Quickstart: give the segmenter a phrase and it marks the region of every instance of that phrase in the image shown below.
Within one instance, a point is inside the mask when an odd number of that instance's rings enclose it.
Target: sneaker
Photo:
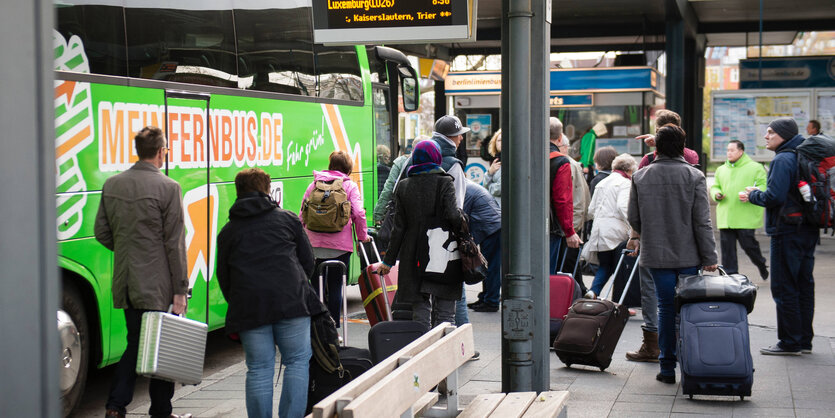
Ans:
[[[343,337],[338,335],[338,343],[339,345],[343,345]]]
[[[473,310],[476,312],[496,312],[499,310],[499,306],[497,305],[490,304],[486,302],[474,307]]]
[[[656,380],[663,383],[668,384],[674,384],[676,383],[676,379],[675,374],[671,375],[667,375],[660,373],[659,372],[656,376]]]
[[[584,295],[584,298],[589,299],[596,299],[596,295],[595,295],[594,291],[590,290]]]
[[[467,361],[475,361],[480,359],[480,352],[475,350],[473,356]]]
[[[760,353],[764,355],[772,355],[793,356],[801,356],[801,350],[795,351],[789,351],[782,348],[778,343],[774,345],[769,347],[765,347],[760,349]]]

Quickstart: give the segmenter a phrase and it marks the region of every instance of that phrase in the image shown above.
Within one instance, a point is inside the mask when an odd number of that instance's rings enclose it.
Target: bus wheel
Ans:
[[[81,400],[86,382],[89,364],[90,349],[89,344],[89,331],[87,319],[81,296],[75,287],[71,285],[66,285],[63,290],[62,301],[62,308],[57,313],[57,321],[61,351],[60,356],[60,384],[62,403],[62,416],[68,416]]]

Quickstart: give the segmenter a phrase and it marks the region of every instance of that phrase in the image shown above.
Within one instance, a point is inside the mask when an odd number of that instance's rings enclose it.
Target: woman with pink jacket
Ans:
[[[304,194],[303,202],[309,198],[317,181],[331,182],[338,179],[342,179],[342,187],[346,194],[351,207],[351,217],[341,231],[332,233],[310,231],[305,224],[305,230],[312,246],[316,260],[316,272],[321,263],[327,260],[338,260],[345,264],[346,268],[350,271],[350,259],[354,247],[352,227],[356,226],[357,239],[364,242],[368,242],[366,215],[358,186],[350,178],[353,166],[350,156],[345,151],[335,151],[330,154],[328,170],[322,171],[314,171],[314,180]],[[327,297],[326,304],[337,326],[340,326],[339,317],[341,313],[342,301],[342,272],[335,269],[327,269],[324,287]],[[314,288],[318,291],[318,276],[314,281]]]

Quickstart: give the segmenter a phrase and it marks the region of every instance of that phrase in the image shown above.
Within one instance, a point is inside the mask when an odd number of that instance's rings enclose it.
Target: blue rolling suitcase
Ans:
[[[691,303],[681,306],[680,329],[677,351],[678,358],[681,368],[681,378],[682,392],[692,399],[694,394],[739,396],[743,401],[745,396],[750,396],[753,382],[753,363],[751,355],[746,306],[737,303],[720,301]]]

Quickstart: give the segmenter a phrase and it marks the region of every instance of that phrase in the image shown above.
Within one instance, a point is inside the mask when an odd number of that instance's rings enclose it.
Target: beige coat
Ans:
[[[569,160],[572,175],[573,217],[573,225],[576,233],[580,234],[588,218],[588,210],[591,198],[589,188],[584,175],[582,165],[571,157],[567,156]]]
[[[162,174],[158,168],[147,162],[139,161],[128,170],[109,178],[102,187],[102,196],[95,224],[95,235],[97,240],[114,253],[114,264],[112,289],[114,308],[128,308],[128,297],[133,308],[148,310],[167,310],[175,294],[186,294],[188,286],[184,223],[181,187],[178,183]]]
[[[583,248],[583,258],[594,264],[598,264],[597,253],[614,249],[629,238],[631,228],[627,220],[631,185],[631,180],[625,177],[618,172],[613,172],[596,186],[589,208],[589,218],[594,220],[593,226],[587,242]]]

